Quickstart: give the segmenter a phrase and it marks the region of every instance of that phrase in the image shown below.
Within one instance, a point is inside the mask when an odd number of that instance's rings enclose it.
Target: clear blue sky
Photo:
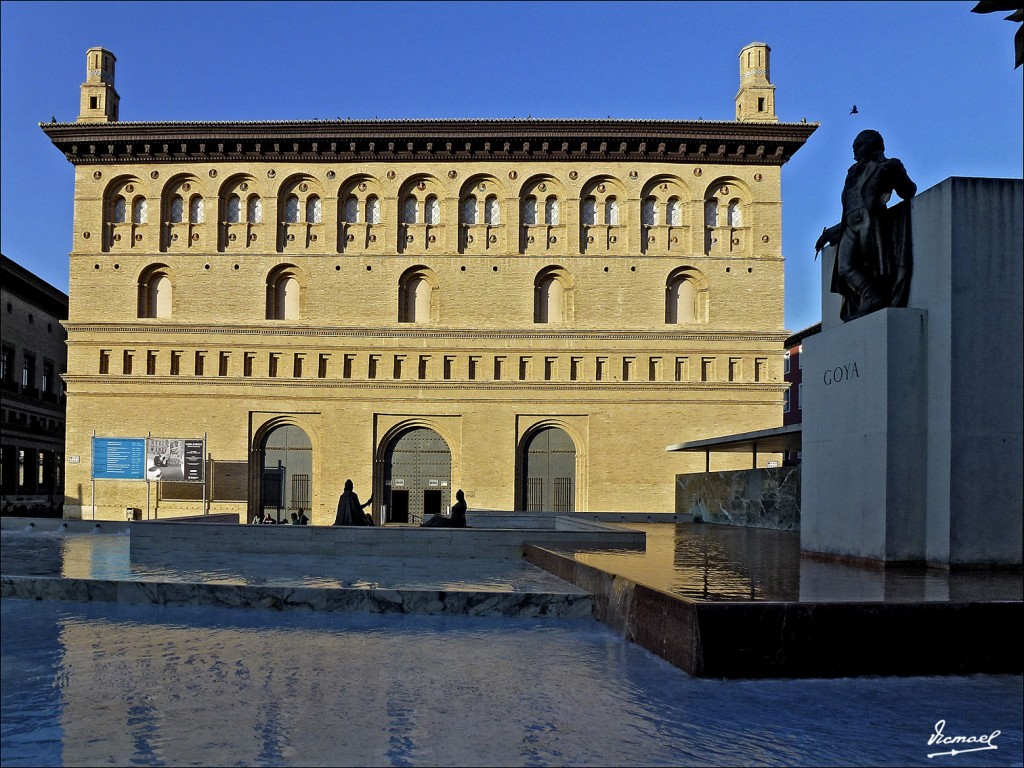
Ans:
[[[972,15],[969,2],[848,2],[300,3],[249,2],[97,3],[2,2],[2,68],[2,191],[0,219],[3,253],[65,291],[72,234],[73,171],[36,123],[76,119],[87,48],[102,45],[115,53],[122,120],[256,120],[342,118],[596,117],[733,120],[740,48],[753,40],[769,43],[779,119],[822,123],[807,145],[783,169],[783,251],[786,258],[786,324],[795,331],[820,320],[818,267],[812,260],[814,242],[823,227],[839,220],[839,195],[855,134],[866,127],[882,131],[889,155],[900,157],[922,191],[951,175],[1018,177],[1022,176],[1022,69],[1013,70],[1013,23],[1002,21],[1004,14]]]

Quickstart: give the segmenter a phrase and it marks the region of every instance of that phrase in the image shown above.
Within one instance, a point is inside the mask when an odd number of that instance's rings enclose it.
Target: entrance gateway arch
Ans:
[[[536,431],[527,437],[523,451],[524,470],[522,475],[524,484],[520,496],[523,506],[529,511],[575,512],[576,472],[576,447],[571,437],[560,427],[550,426]]]
[[[265,435],[260,447],[260,478],[259,489],[260,495],[259,510],[261,514],[268,512],[278,522],[287,521],[291,513],[304,509],[307,514],[311,513],[312,467],[312,444],[307,434],[298,426],[286,424],[274,428]]]
[[[451,482],[452,460],[449,445],[436,431],[426,427],[413,427],[393,437],[384,451],[383,488],[384,522],[419,524],[431,516],[450,509],[452,495]]]

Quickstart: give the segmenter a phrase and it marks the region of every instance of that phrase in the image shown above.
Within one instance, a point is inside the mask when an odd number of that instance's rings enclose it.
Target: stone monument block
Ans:
[[[803,442],[801,547],[806,550],[845,556],[890,561],[923,561],[926,465],[922,447],[926,441],[925,314],[922,310],[888,308],[806,339],[803,348]]]
[[[910,200],[913,247],[913,270],[907,309],[886,309],[843,323],[838,318],[838,298],[828,292],[836,249],[823,251],[822,333],[804,341],[802,548],[811,551],[887,561],[916,560],[944,566],[1021,565],[1024,528],[1024,274],[1024,180],[953,178],[947,179]]]

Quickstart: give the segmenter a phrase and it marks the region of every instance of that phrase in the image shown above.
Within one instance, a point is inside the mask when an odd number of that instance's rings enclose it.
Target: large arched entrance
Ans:
[[[392,440],[385,453],[384,472],[385,522],[419,524],[434,514],[439,514],[451,506],[451,469],[452,463],[450,449],[442,437],[429,428],[417,427],[402,433]]]
[[[309,438],[301,428],[293,425],[283,425],[268,433],[261,446],[260,503],[262,512],[267,512],[279,522],[288,520],[290,514],[302,507],[310,517],[312,480],[312,446]]]
[[[522,498],[527,511],[571,512],[575,510],[576,449],[571,437],[559,427],[545,427],[532,434],[528,439],[523,453],[524,463]]]

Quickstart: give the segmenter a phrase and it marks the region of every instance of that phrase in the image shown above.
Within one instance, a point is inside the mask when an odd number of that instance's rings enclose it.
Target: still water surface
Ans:
[[[0,761],[3,765],[885,765],[1020,765],[1024,682],[1021,676],[994,676],[774,681],[720,681],[695,679],[590,620],[525,619],[310,613],[2,600],[2,723]],[[1000,730],[996,750],[929,759],[928,737],[942,718],[948,734],[978,735]]]

